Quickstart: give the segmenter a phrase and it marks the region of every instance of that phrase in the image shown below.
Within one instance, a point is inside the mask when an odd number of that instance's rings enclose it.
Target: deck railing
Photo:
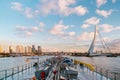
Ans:
[[[95,67],[95,70],[93,71],[91,71],[88,67],[86,71],[88,72],[86,73],[93,75],[95,77],[97,77],[98,73],[100,75],[99,79],[100,78],[99,80],[104,80],[104,77],[106,77],[106,79],[105,80],[120,80],[120,73],[114,72],[109,71],[111,70],[107,70],[103,68]],[[96,73],[96,74],[95,75],[95,73]]]
[[[112,80],[120,80],[120,73],[109,71],[111,70],[102,69],[104,68],[95,67],[95,71],[103,76],[104,76],[111,79]]]
[[[19,78],[19,74],[23,76],[25,74],[21,74],[25,71],[28,70],[29,73],[30,68],[34,67],[33,66],[33,63],[29,63],[27,64],[26,64],[12,68],[3,70],[0,71],[0,80],[7,80],[7,78],[11,77],[11,80],[15,80],[14,78],[14,74],[15,76],[17,73]]]

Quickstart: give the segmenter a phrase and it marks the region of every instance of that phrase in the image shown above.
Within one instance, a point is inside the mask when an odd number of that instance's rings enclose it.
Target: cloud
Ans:
[[[69,34],[68,32],[69,36],[74,36],[75,34],[75,32],[69,32]]]
[[[67,16],[73,13],[74,12],[72,8],[68,7],[68,6],[73,4],[77,1],[73,0],[59,0],[58,3],[59,9],[59,13],[65,16]]]
[[[80,5],[81,6],[75,7],[75,13],[80,16],[85,15],[88,11],[88,9],[87,8]]]
[[[101,16],[105,17],[109,17],[107,16],[112,15],[110,14],[114,11],[112,10],[107,11],[103,10],[96,10],[96,13]]]
[[[19,31],[23,31],[27,29],[25,26],[16,26],[16,30]]]
[[[112,3],[115,3],[116,1],[117,0],[112,0]]]
[[[33,34],[33,33],[29,31],[25,31],[25,35],[28,36],[32,36]]]
[[[102,28],[102,32],[110,32],[116,30],[120,30],[120,29],[119,25],[118,27],[113,27],[112,25],[108,24],[101,24],[100,27]]]
[[[47,15],[54,12],[57,12],[58,8],[58,5],[57,0],[42,0],[40,6],[39,5],[39,10],[42,14]]]
[[[120,53],[120,39],[115,39],[113,40],[109,43],[110,47],[109,45],[110,50],[114,53],[115,52],[119,53],[118,52]]]
[[[87,28],[91,25],[95,25],[99,23],[100,21],[100,19],[96,17],[92,17],[90,18],[85,20],[83,25],[80,27],[85,28]]]
[[[35,26],[30,29],[32,30],[30,31],[35,32],[39,30],[39,28]]]
[[[40,22],[39,25],[40,27],[44,27],[46,25],[42,22]]]
[[[11,4],[11,8],[18,11],[22,11],[23,10],[22,5],[21,3],[17,2],[12,2]]]
[[[93,38],[94,34],[94,32],[83,32],[81,35],[77,36],[77,40],[80,41],[87,41]]]
[[[34,15],[32,12],[31,8],[27,8],[29,7],[25,8],[24,13],[25,14],[27,18],[32,18]]]
[[[31,8],[27,7],[23,7],[21,3],[17,2],[12,2],[11,5],[11,9],[18,11],[23,14],[28,18],[33,18],[34,16],[39,14],[39,11],[37,10],[32,10]]]
[[[43,23],[40,27],[39,23],[38,26],[16,26],[15,29],[17,35],[18,33],[18,36],[23,37],[29,36],[27,37],[32,36],[34,35],[32,34],[35,34],[37,32],[43,32],[44,31],[43,27]],[[42,23],[44,22],[39,22]],[[41,28],[41,26],[42,26],[42,27]]]
[[[65,25],[64,26],[63,21],[59,21],[59,23],[54,25],[50,31],[51,34],[54,35],[62,37],[63,39],[67,39],[75,36],[76,33],[73,31],[66,31],[70,28],[72,27],[69,25]]]
[[[74,6],[71,6],[76,4],[76,0],[41,0],[37,5],[39,6],[33,9],[29,7],[23,7],[21,3],[17,2],[13,2],[11,3],[12,7],[10,7],[14,10],[15,10],[19,11],[23,14],[28,18],[33,18],[35,16],[43,14],[44,15],[55,14],[59,15],[58,14],[65,16],[68,16],[72,14],[77,14],[75,15],[81,16],[85,15],[88,11],[87,7],[85,7],[81,5],[76,6],[72,7]]]
[[[52,29],[50,31],[51,34],[56,35],[64,35],[65,34],[65,30],[69,28],[69,26],[66,26],[59,22],[58,24],[54,25]]]
[[[38,27],[32,26],[34,27],[21,26],[16,26],[16,30],[15,28],[17,35],[18,33],[18,36],[24,37],[28,36],[28,37],[33,35],[33,32],[34,34],[37,30],[38,32]]]
[[[86,24],[86,23],[81,26],[81,27],[86,29],[87,28],[89,27],[89,24]]]
[[[98,9],[99,7],[106,4],[108,0],[96,0],[97,5]],[[114,2],[115,4],[116,0],[111,0],[113,4]]]
[[[103,5],[107,3],[107,0],[96,0],[97,6],[98,8]]]
[[[79,16],[85,15],[88,11],[86,7],[84,7],[81,5],[74,7],[70,7],[68,6],[72,5],[76,3],[76,0],[59,0],[58,3],[60,10],[59,12],[61,12],[59,13],[65,16],[69,16],[71,14],[77,14]]]

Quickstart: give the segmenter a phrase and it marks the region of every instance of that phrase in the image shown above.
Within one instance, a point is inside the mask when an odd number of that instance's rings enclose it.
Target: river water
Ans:
[[[33,62],[36,62],[38,60],[36,59],[30,59],[32,60],[29,59],[29,61],[25,61],[28,59],[26,58],[30,58],[32,57],[3,57],[5,58],[0,58],[0,70],[3,70],[15,67],[19,66]],[[51,57],[52,56],[43,56],[39,57],[39,60],[41,61]]]

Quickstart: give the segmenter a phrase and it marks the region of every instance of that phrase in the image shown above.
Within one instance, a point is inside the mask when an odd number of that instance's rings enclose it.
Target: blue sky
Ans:
[[[120,0],[33,0],[0,0],[0,45],[5,49],[7,49],[9,45],[13,45],[14,46],[18,45],[29,46],[33,44],[37,45],[35,46],[41,45],[44,51],[79,51],[84,52],[88,50],[90,44],[94,34],[94,28],[96,24],[98,25],[99,29],[100,32],[103,37],[108,43],[109,44],[111,49],[115,49],[112,51],[116,51],[119,52],[120,46],[120,22],[119,24],[120,18],[120,9],[119,4],[120,6]]]

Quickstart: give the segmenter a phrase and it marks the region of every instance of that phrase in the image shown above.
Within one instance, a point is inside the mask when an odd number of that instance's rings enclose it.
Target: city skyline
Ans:
[[[0,23],[1,21],[0,28],[0,45],[3,49],[7,50],[9,45],[15,46],[18,45],[29,46],[33,45],[38,46],[40,45],[42,47],[43,51],[66,51],[87,52],[88,49],[91,43],[93,38],[95,25],[98,25],[100,33],[109,46],[112,52],[120,52],[120,22],[119,24],[120,18],[120,10],[119,3],[120,5],[120,0],[68,0],[35,0],[37,1],[29,0],[1,0],[0,5]],[[1,47],[0,46],[0,51],[1,51]]]

